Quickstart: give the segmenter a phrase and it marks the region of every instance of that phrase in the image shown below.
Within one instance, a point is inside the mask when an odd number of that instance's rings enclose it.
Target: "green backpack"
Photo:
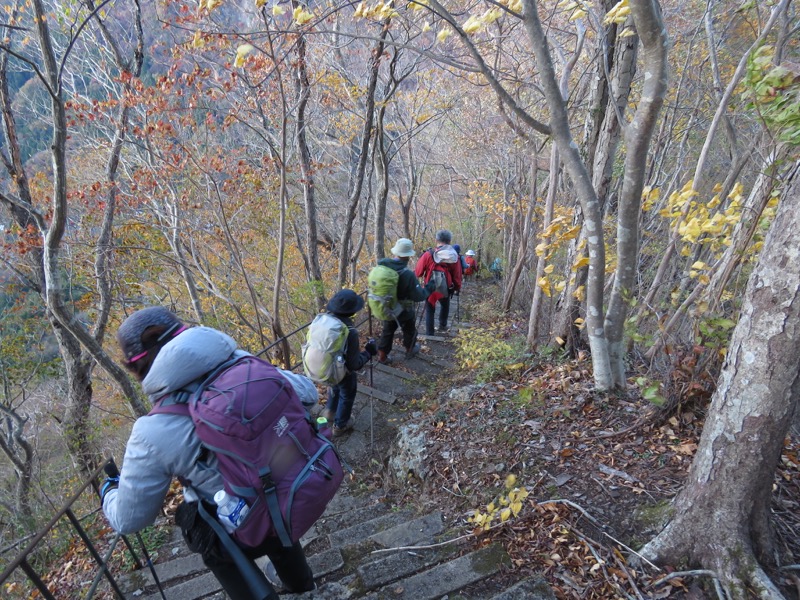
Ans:
[[[403,310],[403,306],[397,300],[397,290],[399,279],[399,273],[389,267],[382,265],[377,265],[368,273],[368,305],[373,315],[383,321],[396,320]]]
[[[347,373],[345,362],[345,355],[349,333],[349,328],[339,319],[328,313],[321,313],[315,317],[309,328],[306,343],[302,345],[302,360],[305,374],[315,382],[331,385],[339,384]]]

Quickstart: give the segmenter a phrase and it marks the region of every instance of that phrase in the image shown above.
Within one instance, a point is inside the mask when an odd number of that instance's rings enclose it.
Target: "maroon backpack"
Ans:
[[[256,547],[270,536],[279,538],[284,546],[290,546],[299,539],[321,515],[341,484],[344,475],[341,461],[331,441],[320,433],[288,380],[270,363],[253,356],[246,356],[223,363],[216,369],[191,393],[172,393],[158,400],[150,414],[161,413],[190,415],[202,444],[216,454],[227,493],[246,499],[250,510],[232,535],[242,546]]]

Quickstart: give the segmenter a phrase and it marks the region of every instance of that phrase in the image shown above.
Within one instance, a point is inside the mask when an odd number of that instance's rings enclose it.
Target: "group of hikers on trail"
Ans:
[[[305,376],[275,366],[238,348],[232,337],[211,327],[190,327],[169,310],[158,305],[133,312],[122,323],[116,335],[127,368],[140,383],[154,408],[134,422],[120,471],[112,460],[105,467],[107,477],[100,489],[102,509],[115,531],[132,534],[155,522],[174,477],[183,485],[183,499],[174,517],[190,550],[198,553],[232,600],[277,600],[276,586],[294,594],[317,588],[300,540],[333,498],[348,469],[331,440],[353,429],[352,411],[357,389],[357,372],[376,356],[379,363],[389,363],[395,334],[399,327],[406,359],[418,355],[415,303],[425,301],[426,333],[433,336],[437,303],[439,332],[447,331],[451,297],[460,295],[463,280],[478,270],[472,249],[463,258],[447,229],[436,233],[436,246],[422,253],[413,271],[407,265],[416,252],[410,239],[399,238],[390,253],[370,271],[368,301],[371,313],[383,323],[379,340],[368,339],[362,351],[354,317],[366,305],[362,296],[346,288],[335,294],[311,324],[302,351]],[[320,397],[315,383],[328,385],[327,404],[317,420],[309,413]],[[254,559],[265,556],[270,560],[262,571]]]

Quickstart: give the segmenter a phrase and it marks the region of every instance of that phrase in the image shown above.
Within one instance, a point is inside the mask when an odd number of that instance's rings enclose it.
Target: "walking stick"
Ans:
[[[374,399],[371,393],[370,395],[370,451],[372,452],[374,448]],[[372,322],[373,318],[370,306],[367,303],[368,315],[368,334],[370,339],[372,339],[373,333],[373,327]],[[369,373],[370,387],[373,388],[373,376],[374,364],[373,357],[370,357],[369,366]]]

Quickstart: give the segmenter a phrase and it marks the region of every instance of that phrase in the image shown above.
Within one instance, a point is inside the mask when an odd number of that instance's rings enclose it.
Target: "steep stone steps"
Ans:
[[[504,550],[496,545],[477,549],[471,539],[456,539],[463,531],[454,529],[438,511],[419,516],[401,507],[387,506],[382,496],[360,494],[357,472],[353,480],[346,480],[324,514],[302,539],[318,588],[315,592],[284,597],[302,600],[436,600],[447,598],[454,600],[554,600],[552,593],[543,582],[526,581],[507,586],[510,562]],[[381,366],[373,370],[370,387],[367,373],[360,374],[360,391],[353,411],[356,421],[355,430],[335,440],[343,458],[357,465],[371,459],[384,460],[389,454],[385,442],[373,442],[373,438],[392,438],[400,421],[402,405],[425,388],[427,378],[443,376],[452,365],[449,337],[438,340],[424,340],[425,351],[411,360],[400,359],[395,366]],[[157,571],[167,600],[228,600],[213,575],[207,571],[198,555],[189,553],[177,530],[161,551]],[[129,599],[161,599],[149,570],[141,570],[120,580]]]

